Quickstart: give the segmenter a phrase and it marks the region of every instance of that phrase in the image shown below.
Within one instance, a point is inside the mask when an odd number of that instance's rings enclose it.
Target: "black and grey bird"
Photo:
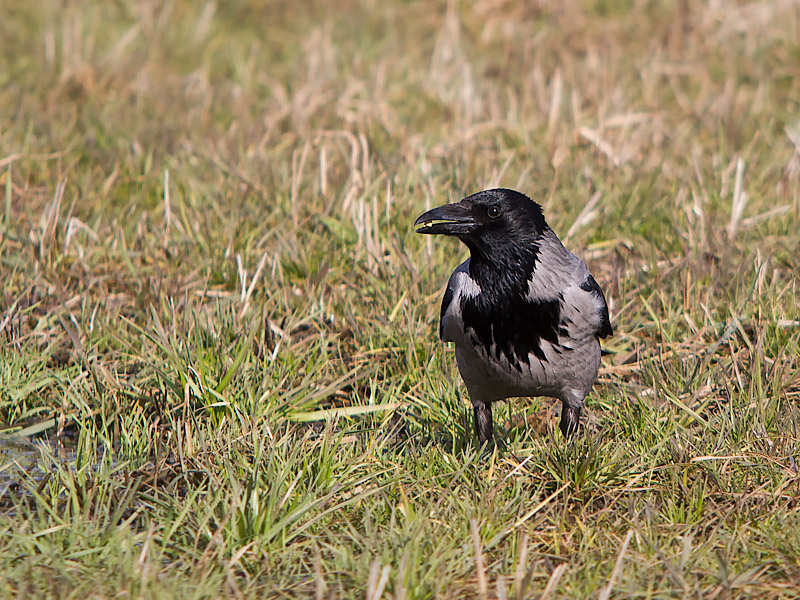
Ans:
[[[471,257],[457,267],[450,277],[441,308],[440,338],[446,342],[454,342],[458,367],[470,395],[480,445],[493,436],[492,403],[498,400],[521,396],[548,396],[562,400],[561,431],[566,437],[577,429],[585,397],[595,382],[600,363],[601,351],[599,340],[613,334],[604,293],[582,260],[567,250],[545,220],[541,206],[523,194],[509,189],[493,189],[474,194],[457,203],[440,206],[421,215],[414,223],[417,233],[457,236],[469,249]]]

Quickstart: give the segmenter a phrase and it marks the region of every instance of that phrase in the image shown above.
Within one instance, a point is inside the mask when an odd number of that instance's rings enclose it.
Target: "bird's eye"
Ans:
[[[495,219],[499,217],[501,213],[501,210],[499,206],[495,205],[488,207],[487,212],[488,217],[492,219]]]

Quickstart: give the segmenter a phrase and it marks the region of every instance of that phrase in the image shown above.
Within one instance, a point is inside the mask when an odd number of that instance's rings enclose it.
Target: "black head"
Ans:
[[[414,225],[418,233],[456,236],[468,246],[474,259],[491,259],[531,248],[548,228],[542,212],[541,206],[523,194],[509,189],[493,189],[480,192],[463,199],[459,203],[444,205],[426,212],[415,221]]]

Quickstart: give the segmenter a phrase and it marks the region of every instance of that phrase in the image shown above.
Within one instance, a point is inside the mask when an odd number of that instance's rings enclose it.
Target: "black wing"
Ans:
[[[440,312],[440,326],[439,331],[440,339],[444,341],[443,335],[444,333],[443,328],[444,326],[443,321],[445,314],[449,307],[452,301],[454,296],[454,292],[453,288],[448,285],[448,286],[444,295]]]
[[[597,336],[601,338],[606,338],[614,334],[610,322],[610,318],[607,304],[602,289],[590,273],[587,279],[580,284],[580,288],[584,291],[594,294],[600,301],[600,313],[601,321]]]

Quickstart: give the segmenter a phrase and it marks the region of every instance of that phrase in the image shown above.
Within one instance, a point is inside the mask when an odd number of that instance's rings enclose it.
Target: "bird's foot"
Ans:
[[[581,406],[571,406],[563,403],[560,423],[559,427],[563,435],[568,438],[575,434],[578,430],[579,427],[582,408]]]

